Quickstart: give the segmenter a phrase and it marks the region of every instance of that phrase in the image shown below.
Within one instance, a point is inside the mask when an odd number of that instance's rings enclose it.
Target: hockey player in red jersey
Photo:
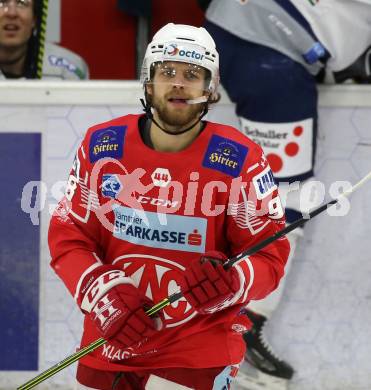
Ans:
[[[81,347],[101,337],[107,339],[107,343],[79,361],[77,379],[82,388],[105,389],[151,389],[157,384],[159,389],[228,389],[244,355],[245,347],[241,334],[250,326],[246,316],[239,313],[249,300],[262,299],[277,287],[282,276],[289,251],[289,244],[283,237],[253,255],[243,258],[227,271],[222,265],[227,258],[238,254],[284,228],[284,215],[273,176],[268,163],[259,146],[232,127],[202,120],[215,97],[219,81],[219,60],[214,41],[205,29],[191,26],[168,24],[159,31],[148,46],[142,69],[142,78],[145,94],[145,114],[124,116],[92,127],[88,130],[78,150],[69,178],[65,196],[52,217],[49,232],[49,244],[52,257],[52,267],[65,284],[85,316]],[[180,289],[184,297],[160,311],[159,315],[149,317],[145,310]]]

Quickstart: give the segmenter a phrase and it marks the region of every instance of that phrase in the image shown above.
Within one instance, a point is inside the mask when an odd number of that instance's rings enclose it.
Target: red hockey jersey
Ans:
[[[90,128],[77,152],[68,182],[65,196],[52,217],[49,232],[49,243],[52,260],[51,265],[75,298],[85,275],[101,264],[113,264],[123,269],[135,282],[138,288],[156,303],[179,290],[178,281],[187,263],[207,251],[218,250],[230,257],[251,247],[284,227],[284,216],[273,175],[260,147],[233,127],[207,122],[204,129],[189,147],[179,152],[159,152],[145,145],[140,134],[138,124],[140,115],[127,115]],[[283,273],[289,250],[287,238],[282,238],[235,265],[246,282],[228,308],[209,315],[199,315],[184,298],[163,309],[165,327],[142,345],[121,350],[107,343],[82,359],[82,364],[99,369],[117,371],[172,367],[185,367],[196,368],[225,366],[242,361],[245,347],[240,333],[244,317],[238,312],[250,299],[261,299],[276,288]],[[86,315],[81,345],[85,346],[101,337]]]

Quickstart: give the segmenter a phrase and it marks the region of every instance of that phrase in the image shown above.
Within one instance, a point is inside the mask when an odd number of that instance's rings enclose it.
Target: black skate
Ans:
[[[262,315],[247,310],[247,315],[253,323],[253,328],[242,336],[247,344],[247,349],[245,355],[245,362],[241,367],[238,375],[235,381],[236,385],[235,389],[258,390],[266,389],[267,390],[283,390],[288,388],[288,381],[292,378],[294,371],[292,367],[286,362],[278,358],[274,353],[264,337],[263,331],[266,318]]]

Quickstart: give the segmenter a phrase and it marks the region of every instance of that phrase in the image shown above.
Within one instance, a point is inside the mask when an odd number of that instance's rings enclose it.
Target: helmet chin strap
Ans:
[[[144,111],[148,119],[150,119],[154,124],[164,132],[167,134],[175,136],[178,135],[185,133],[190,130],[199,123],[202,119],[208,112],[208,105],[206,104],[203,110],[203,111],[195,123],[194,123],[185,129],[179,132],[175,133],[170,132],[160,125],[154,118],[151,110],[151,106],[148,102],[147,99],[140,99],[142,105],[144,109]],[[196,104],[204,102],[207,102],[208,99],[204,96],[194,99],[190,99],[186,101],[189,104]]]

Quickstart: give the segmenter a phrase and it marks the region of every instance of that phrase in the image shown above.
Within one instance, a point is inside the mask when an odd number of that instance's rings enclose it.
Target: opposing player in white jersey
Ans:
[[[282,184],[298,182],[302,185],[313,179],[313,167],[315,158],[318,116],[317,111],[318,98],[317,85],[318,80],[341,82],[351,80],[361,83],[371,83],[371,1],[365,0],[199,0],[200,5],[207,7],[205,27],[213,36],[222,55],[221,68],[221,81],[229,96],[236,105],[236,113],[239,118],[242,131],[262,146],[276,178],[281,183],[280,191],[288,188]],[[264,374],[270,374],[262,379],[267,381],[269,390],[273,389],[274,383],[281,383],[280,379],[290,379],[294,371],[292,367],[273,353],[264,337],[263,331],[264,325],[279,303],[284,285],[281,281],[280,287],[266,299],[249,304],[249,315],[255,325],[253,331],[245,335],[248,349],[246,359],[259,369],[256,382],[258,388]],[[286,198],[286,215],[288,224],[301,217],[301,208],[308,205],[299,205],[299,186],[293,186],[296,190],[281,198]],[[290,260],[294,252],[297,238],[303,233],[299,229],[289,236],[292,250]]]
[[[0,79],[5,79],[24,78],[31,79],[40,78],[77,80],[89,78],[89,72],[88,67],[84,60],[78,55],[67,49],[52,43],[45,43],[47,4],[44,0],[0,0]]]

